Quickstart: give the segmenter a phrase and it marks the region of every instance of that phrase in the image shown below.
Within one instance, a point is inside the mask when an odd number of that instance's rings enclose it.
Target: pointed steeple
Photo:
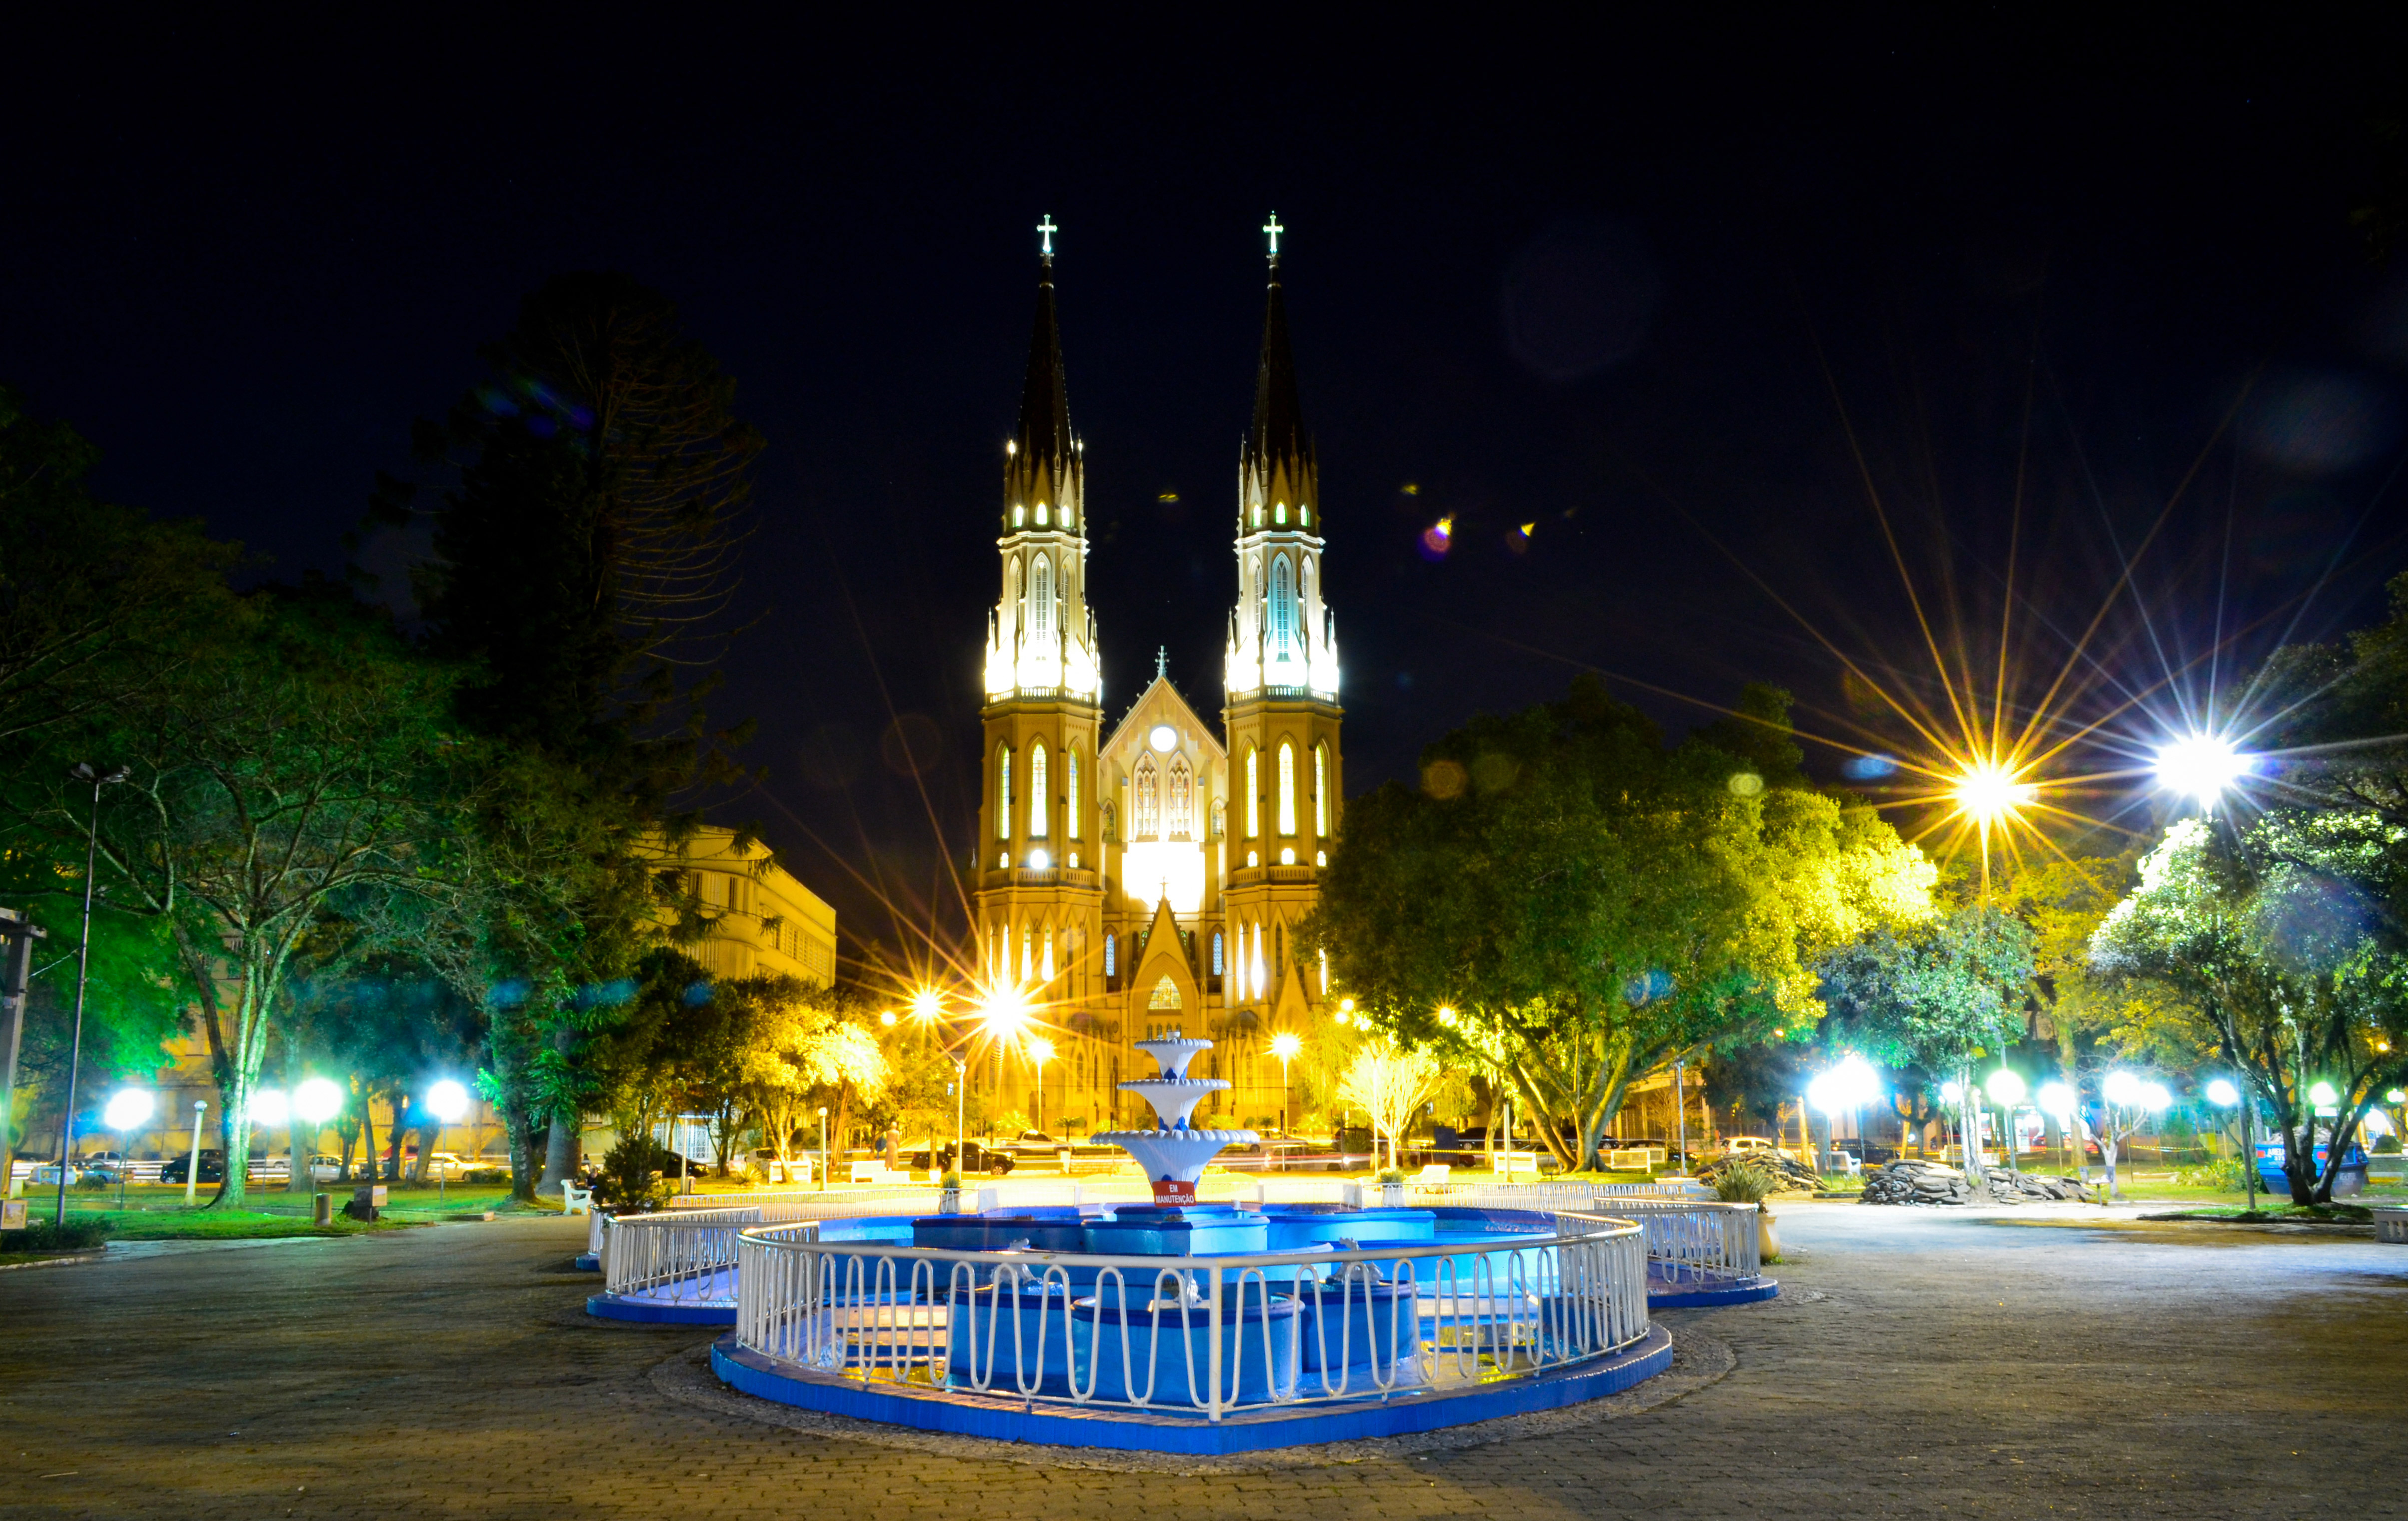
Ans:
[[[1311,439],[1304,427],[1276,256],[1272,258],[1253,422],[1246,451],[1248,464],[1266,468],[1281,459],[1309,468],[1312,453]]]
[[[1053,278],[1052,260],[1049,255],[1043,263],[1025,380],[1013,444],[1016,456],[1032,461],[1067,459],[1076,449],[1071,429]]]

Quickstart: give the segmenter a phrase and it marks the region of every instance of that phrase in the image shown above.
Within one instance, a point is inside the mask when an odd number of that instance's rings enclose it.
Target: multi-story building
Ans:
[[[1089,570],[1083,445],[1070,425],[1050,247],[1042,265],[1034,333],[1017,428],[1007,446],[998,532],[1000,598],[987,619],[982,802],[971,879],[983,979],[1022,992],[1055,1048],[1039,1116],[1026,1062],[1005,1057],[1002,1101],[1072,1132],[1147,1118],[1114,1084],[1154,1069],[1130,1042],[1174,1029],[1218,1042],[1193,1075],[1225,1077],[1236,1084],[1203,1112],[1221,1124],[1269,1126],[1283,1111],[1281,1069],[1268,1046],[1280,1030],[1302,1031],[1327,993],[1326,966],[1301,954],[1293,927],[1312,909],[1338,827],[1343,793],[1337,641],[1324,586],[1325,524],[1312,442],[1303,423],[1279,271],[1276,220],[1253,420],[1240,453],[1222,707],[1217,725],[1202,717],[1157,656],[1154,678],[1108,727],[1097,630],[1086,598]]]

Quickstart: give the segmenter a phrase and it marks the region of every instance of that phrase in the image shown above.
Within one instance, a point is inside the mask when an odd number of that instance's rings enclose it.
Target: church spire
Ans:
[[[1017,426],[1008,443],[1000,531],[1002,592],[990,624],[984,688],[991,697],[1016,692],[1065,692],[1092,702],[1099,691],[1095,629],[1084,597],[1083,452],[1070,425],[1054,282],[1053,238],[1059,230],[1048,215],[1039,225],[1041,262],[1037,308]]]
[[[1238,528],[1239,599],[1232,615],[1226,659],[1226,687],[1233,697],[1275,687],[1333,700],[1339,684],[1334,624],[1323,600],[1320,571],[1324,544],[1314,449],[1304,425],[1280,273],[1278,238],[1284,230],[1274,214],[1263,229],[1270,240],[1267,304],[1252,423],[1241,451]]]

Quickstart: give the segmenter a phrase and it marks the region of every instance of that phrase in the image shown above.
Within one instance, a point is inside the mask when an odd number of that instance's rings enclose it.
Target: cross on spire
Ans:
[[[1157,678],[1167,677],[1167,645],[1158,647],[1157,655]]]
[[[1040,235],[1040,249],[1042,257],[1049,261],[1054,256],[1053,235],[1059,230],[1048,214],[1043,215],[1037,228]]]
[[[1272,212],[1262,231],[1268,237],[1268,257],[1275,262],[1279,255],[1279,238],[1281,234],[1286,230],[1277,220],[1276,213]]]

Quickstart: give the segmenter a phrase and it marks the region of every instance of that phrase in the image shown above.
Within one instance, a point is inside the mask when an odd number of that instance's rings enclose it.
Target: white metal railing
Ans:
[[[744,1227],[762,1224],[762,1212],[756,1206],[715,1211],[694,1211],[605,1217],[601,1253],[606,1292],[678,1303],[721,1300],[733,1297],[729,1275],[736,1266],[738,1235]]]
[[[1211,1258],[957,1251],[819,1240],[815,1224],[754,1227],[739,1234],[736,1336],[740,1346],[810,1374],[991,1394],[1024,1409],[1037,1402],[1222,1416],[1233,1411],[1525,1377],[1621,1350],[1649,1330],[1643,1228],[1628,1219],[1563,1214],[1547,1233]]]
[[[1651,1260],[1684,1270],[1755,1277],[1762,1267],[1756,1205],[1623,1191],[1641,1185],[1567,1184],[1459,1187],[1417,1197],[1416,1203],[1582,1213],[1612,1213],[1633,1219],[1643,1227]]]

